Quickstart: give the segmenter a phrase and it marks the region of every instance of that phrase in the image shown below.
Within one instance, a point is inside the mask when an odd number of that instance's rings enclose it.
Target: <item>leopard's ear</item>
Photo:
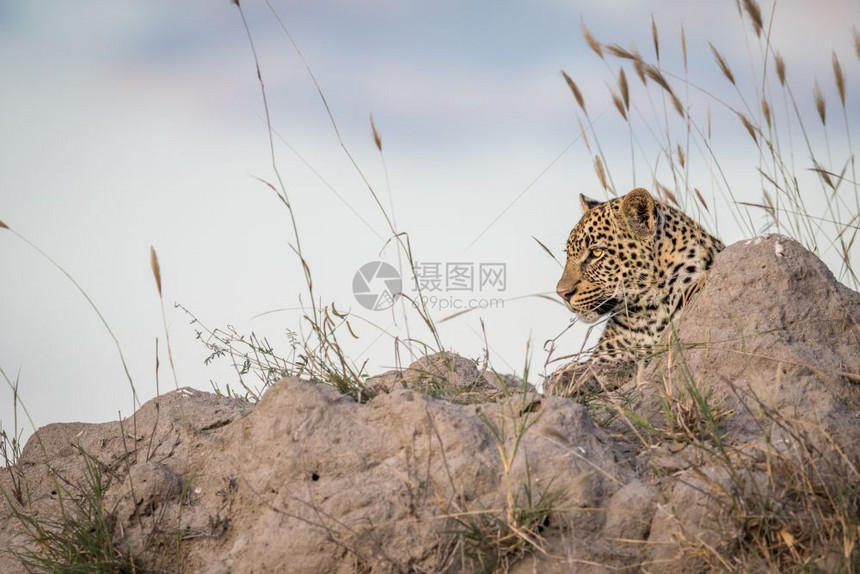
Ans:
[[[622,200],[621,211],[626,223],[630,228],[634,235],[640,239],[644,240],[652,238],[655,232],[657,218],[654,198],[647,190],[640,188],[636,188],[625,195]]]
[[[592,199],[582,194],[579,195],[580,200],[580,204],[583,212],[583,214],[588,212],[593,208],[601,203],[600,201]]]

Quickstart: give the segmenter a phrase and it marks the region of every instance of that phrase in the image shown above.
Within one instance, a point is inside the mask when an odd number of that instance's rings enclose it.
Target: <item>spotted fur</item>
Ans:
[[[649,355],[672,318],[700,285],[716,254],[725,246],[684,213],[653,198],[648,191],[638,188],[619,198],[602,203],[580,195],[584,215],[571,232],[567,244],[567,262],[556,289],[571,311],[587,322],[595,322],[600,316],[609,315],[605,331],[592,352],[592,363],[631,363]]]

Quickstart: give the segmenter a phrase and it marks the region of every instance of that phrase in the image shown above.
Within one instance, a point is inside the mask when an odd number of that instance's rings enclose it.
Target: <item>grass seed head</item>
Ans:
[[[652,14],[651,21],[651,26],[652,38],[654,46],[656,57],[659,62],[660,59],[660,51],[659,36],[657,27],[655,19]]]
[[[624,103],[624,107],[629,111],[630,105],[630,101],[629,88],[625,73],[623,67],[619,70],[619,77],[618,81],[620,93]]]
[[[592,51],[594,51],[596,55],[603,59],[604,57],[602,46],[592,35],[585,25],[583,20],[581,23],[581,27],[583,36],[586,42]]]
[[[786,71],[785,64],[783,59],[779,52],[776,52],[774,57],[775,61],[776,72],[781,85],[785,86]]]
[[[674,108],[681,118],[686,118],[686,113],[684,109],[683,105],[679,98],[675,96],[675,94],[670,92],[670,94]]]
[[[160,298],[162,295],[162,289],[160,267],[156,251],[151,245],[151,267],[157,286],[158,291]]]
[[[826,103],[823,94],[817,81],[817,79],[814,83],[813,94],[816,110],[823,125],[826,125]]]
[[[832,57],[832,63],[835,81],[842,106],[845,107],[845,81],[843,69],[834,50]]]
[[[709,43],[710,48],[713,55],[716,61],[724,76],[729,80],[732,85],[735,85],[735,79],[732,72],[727,63],[723,57],[713,44]]]
[[[619,96],[613,91],[611,87],[609,89],[614,104],[619,113],[626,122],[628,120],[626,110],[624,104]]]
[[[836,186],[830,176],[829,172],[820,165],[817,161],[813,160],[814,168],[811,170],[818,174],[821,179],[824,183],[826,185],[834,191],[836,190]]]
[[[706,131],[708,140],[712,140],[712,116],[710,106],[709,104],[707,108]]]
[[[372,130],[373,139],[375,144],[377,148],[381,153],[382,147],[381,138],[376,128],[374,120],[372,114],[370,116],[370,122]]]
[[[595,155],[594,160],[594,167],[595,171],[600,183],[604,190],[609,190],[609,186],[607,182],[606,173],[602,161],[598,155]]]
[[[656,184],[659,194],[664,198],[675,205],[676,207],[681,208],[676,195],[665,186],[658,181]]]
[[[9,229],[9,228],[4,222],[0,221],[0,229]]]
[[[577,85],[567,73],[563,69],[561,72],[575,99],[580,108],[586,113],[586,109],[584,99]]]
[[[709,212],[709,209],[707,203],[704,198],[702,194],[698,188],[694,188],[694,190],[696,197],[699,202],[705,209],[705,210]]]
[[[647,76],[656,83],[667,92],[671,94],[673,93],[668,83],[663,75],[657,68],[652,65],[648,64],[644,64],[644,71]]]
[[[681,31],[681,42],[682,52],[685,72],[688,68],[688,60],[686,39],[685,30],[684,26],[682,24]]]
[[[737,112],[738,117],[749,134],[756,144],[758,145],[758,142],[755,128],[751,122],[743,113]]]
[[[578,116],[577,120],[580,132],[580,135],[589,153],[592,153],[592,148],[591,148],[586,129],[581,120]]]
[[[619,58],[632,60],[641,59],[636,55],[632,52],[624,48],[617,44],[613,44],[606,47],[607,51],[612,55]]]
[[[763,22],[761,10],[759,6],[755,0],[743,0],[743,7],[751,19],[757,37],[761,36],[763,26]]]
[[[770,106],[767,100],[763,98],[761,103],[762,105],[762,111],[766,122],[769,128],[771,127],[771,115]]]
[[[859,60],[860,58],[860,34],[854,26],[852,29],[855,51]]]
[[[641,56],[636,48],[633,48],[632,52],[634,56],[634,68],[636,73],[643,85],[647,85],[647,80],[645,72],[644,64],[642,60]]]
[[[763,200],[768,209],[773,214],[775,210],[773,201],[770,195],[767,190],[763,190]]]

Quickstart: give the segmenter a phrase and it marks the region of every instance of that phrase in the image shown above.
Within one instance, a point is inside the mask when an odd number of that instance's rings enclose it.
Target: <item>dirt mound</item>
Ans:
[[[848,444],[856,443],[860,436],[860,426],[842,427],[845,417],[860,411],[860,295],[837,282],[825,265],[797,243],[781,235],[769,235],[730,246],[714,267],[702,291],[683,312],[669,341],[670,351],[656,366],[650,380],[666,379],[674,384],[693,378],[712,398],[734,412],[730,425],[737,439],[741,429],[760,435],[753,411],[757,409],[771,410],[794,420],[818,427]]]
[[[667,562],[666,571],[694,571],[705,564],[744,569],[783,569],[787,563],[836,572],[860,559],[860,476],[857,469],[860,455],[860,295],[838,283],[823,263],[795,241],[780,235],[768,235],[732,245],[719,255],[702,292],[685,308],[667,342],[667,352],[625,390],[635,387],[640,400],[633,410],[667,435],[703,438],[703,444],[661,445],[639,456],[644,476],[674,472],[673,480],[663,487],[665,501],[652,522],[650,559]],[[739,552],[751,553],[744,562],[722,562]]]
[[[32,548],[44,554],[49,546],[38,530],[68,531],[69,515],[90,514],[95,489],[111,543],[121,561],[133,555],[136,571],[246,572],[444,572],[510,570],[515,572],[700,571],[704,568],[776,570],[799,563],[829,571],[858,560],[860,424],[860,299],[838,283],[814,256],[786,237],[768,236],[728,247],[717,259],[705,289],[683,312],[663,353],[626,386],[585,402],[524,392],[520,380],[494,375],[453,354],[426,357],[403,372],[387,373],[368,381],[378,396],[362,405],[329,387],[288,378],[271,387],[256,406],[185,388],[154,399],[122,423],[48,425],[31,437],[17,465],[0,475],[6,502],[0,501],[0,550]],[[25,572],[18,556],[0,552],[0,572]]]
[[[30,440],[20,462],[36,512],[55,513],[58,475],[62,485],[84,483],[81,450],[98,457],[107,476],[115,477],[105,495],[105,507],[115,509],[123,548],[161,570],[170,564],[171,543],[183,538],[181,556],[174,557],[193,571],[220,572],[281,571],[288,563],[290,572],[353,572],[358,565],[378,572],[459,570],[463,542],[450,532],[467,529],[487,535],[469,550],[488,563],[506,560],[508,555],[493,555],[496,537],[509,536],[499,512],[510,503],[519,509],[518,524],[555,523],[546,511],[550,501],[572,509],[604,507],[606,496],[629,478],[615,462],[611,442],[592,422],[584,407],[564,399],[527,394],[480,406],[457,405],[400,389],[361,405],[327,387],[289,378],[271,388],[255,408],[243,416],[236,403],[184,389],[148,402],[133,419],[99,425],[49,425]],[[591,538],[596,517],[586,514],[570,523],[579,525],[576,537]],[[16,534],[16,522],[4,508],[5,541]],[[83,485],[67,496],[87,493]],[[10,561],[1,570],[16,571]]]
[[[366,387],[375,393],[389,393],[398,389],[411,389],[436,398],[441,398],[458,403],[483,403],[503,397],[522,390],[524,386],[522,380],[514,375],[503,375],[491,370],[486,363],[479,368],[476,362],[450,353],[443,352],[423,357],[411,364],[407,369],[390,371],[368,379]]]

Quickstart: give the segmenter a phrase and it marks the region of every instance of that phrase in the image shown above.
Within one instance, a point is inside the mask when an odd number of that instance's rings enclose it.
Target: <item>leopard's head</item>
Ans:
[[[657,269],[654,251],[660,214],[655,201],[647,190],[634,189],[623,197],[604,202],[600,202],[580,195],[583,216],[571,232],[567,244],[567,260],[562,276],[557,285],[557,292],[569,308],[584,321],[591,322],[632,302],[638,301],[654,286]]]

